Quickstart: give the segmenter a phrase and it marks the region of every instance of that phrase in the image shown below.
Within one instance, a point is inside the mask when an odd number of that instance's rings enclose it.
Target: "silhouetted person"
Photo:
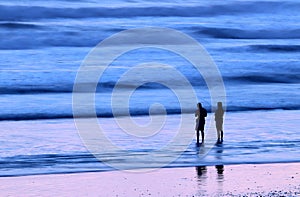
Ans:
[[[218,138],[218,143],[224,142],[223,141],[223,119],[224,111],[222,106],[222,102],[218,102],[217,104],[218,106],[217,110],[215,112],[215,117],[216,127]]]
[[[200,135],[199,131],[201,131],[202,143],[204,142],[204,132],[205,118],[207,115],[207,110],[202,107],[201,103],[198,103],[197,106],[198,108],[195,113],[196,121],[196,125],[195,129],[197,134],[197,145],[199,145],[199,135]]]

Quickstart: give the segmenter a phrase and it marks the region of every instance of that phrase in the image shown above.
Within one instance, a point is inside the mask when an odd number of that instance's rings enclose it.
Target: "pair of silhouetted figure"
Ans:
[[[202,144],[204,141],[204,133],[205,117],[207,117],[207,110],[204,108],[203,108],[201,103],[199,103],[198,102],[197,107],[198,108],[195,113],[196,121],[196,125],[195,129],[197,134],[197,145],[199,145],[199,138],[200,132],[201,130]],[[224,142],[223,141],[223,119],[224,111],[222,106],[222,102],[218,102],[218,107],[216,111],[215,112],[215,118],[216,126],[218,137],[218,143]]]

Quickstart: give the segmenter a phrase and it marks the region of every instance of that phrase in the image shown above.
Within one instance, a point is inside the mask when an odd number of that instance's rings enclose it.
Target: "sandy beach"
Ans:
[[[300,196],[300,163],[284,163],[282,164],[255,164],[237,165],[215,166],[205,166],[181,168],[173,168],[155,169],[149,172],[145,172],[141,170],[137,172],[118,171],[69,174],[58,174],[29,176],[11,177],[4,177],[0,178],[0,196]]]

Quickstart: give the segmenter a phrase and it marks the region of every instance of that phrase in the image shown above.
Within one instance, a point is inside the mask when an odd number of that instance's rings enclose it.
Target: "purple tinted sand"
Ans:
[[[177,168],[171,168],[155,170],[148,172],[127,172],[121,171],[90,173],[29,176],[0,178],[0,196],[16,196],[20,195],[25,196],[53,196],[57,195],[62,196],[300,196],[300,163],[286,163],[284,164],[235,165],[220,166]]]

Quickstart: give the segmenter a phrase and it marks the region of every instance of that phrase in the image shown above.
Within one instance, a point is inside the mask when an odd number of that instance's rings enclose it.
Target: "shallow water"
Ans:
[[[178,127],[180,116],[176,115],[168,116],[167,126],[156,134],[146,138],[141,138],[127,134],[120,129],[111,118],[104,118],[100,124],[105,127],[104,131],[106,138],[111,140],[120,150],[99,151],[97,159],[89,152],[83,144],[72,120],[64,119],[56,120],[22,121],[13,122],[5,121],[0,122],[2,130],[1,135],[1,149],[0,172],[1,176],[9,176],[38,174],[115,170],[115,166],[125,169],[164,167],[176,167],[206,165],[261,163],[286,162],[299,162],[300,139],[298,131],[299,123],[299,111],[290,111],[278,110],[276,111],[240,112],[232,113],[227,113],[224,130],[225,135],[223,144],[214,145],[204,158],[200,154],[205,147],[196,147],[194,137],[189,144],[178,144],[178,149],[169,149],[165,152],[155,155],[155,164],[152,157],[142,157],[146,155],[151,155],[154,150],[161,148],[172,141],[172,136],[180,135],[190,137],[190,135],[183,135],[178,133]],[[215,128],[209,129],[209,117],[208,119],[206,129],[207,138],[204,146],[209,146],[210,140],[214,144],[216,140]],[[192,114],[185,114],[182,118],[188,119],[192,126],[186,125],[186,133],[194,133],[194,118]],[[149,121],[147,116],[135,119],[140,123]],[[183,153],[179,152],[181,148],[186,149]],[[167,162],[177,159],[171,163]],[[176,159],[179,154],[180,158]]]

